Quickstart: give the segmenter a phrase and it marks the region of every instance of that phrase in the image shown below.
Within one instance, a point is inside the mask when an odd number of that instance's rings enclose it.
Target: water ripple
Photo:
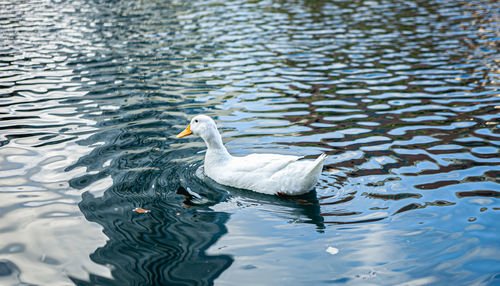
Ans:
[[[475,285],[498,281],[498,228],[494,220],[498,207],[499,90],[498,25],[500,8],[495,1],[362,1],[227,1],[115,2],[78,0],[71,2],[51,1],[0,2],[0,95],[0,241],[0,280],[2,284],[57,284],[70,281],[78,285],[101,284],[231,284],[240,280],[265,285],[345,282],[383,284],[431,284],[446,280]],[[206,113],[216,118],[228,148],[237,156],[256,151],[313,157],[323,152],[329,155],[316,192],[299,198],[271,197],[219,186],[200,171],[204,147],[199,139],[174,140],[193,114]],[[337,256],[325,257],[325,248],[332,245],[341,250]],[[136,206],[151,210],[147,215],[132,212]]]

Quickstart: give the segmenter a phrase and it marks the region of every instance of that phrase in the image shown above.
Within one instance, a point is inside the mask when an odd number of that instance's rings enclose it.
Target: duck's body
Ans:
[[[322,155],[315,161],[300,161],[302,157],[272,154],[253,154],[241,157],[232,156],[222,159],[214,157],[213,153],[208,150],[205,156],[204,171],[211,178],[220,184],[238,188],[252,190],[260,193],[271,194],[298,195],[303,194],[313,189],[318,180],[321,173],[324,160],[326,156]]]
[[[267,194],[300,195],[312,190],[319,179],[326,156],[322,154],[314,161],[299,160],[303,157],[286,155],[270,154],[252,154],[240,157],[232,156],[223,145],[222,139],[213,120],[205,115],[197,115],[191,122],[187,129],[177,136],[179,138],[192,134],[198,135],[206,142],[207,148],[204,163],[205,174],[220,184]]]

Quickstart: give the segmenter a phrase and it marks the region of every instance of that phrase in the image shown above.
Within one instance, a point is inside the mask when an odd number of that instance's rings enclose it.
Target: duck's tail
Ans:
[[[323,153],[314,161],[313,166],[313,167],[309,172],[309,173],[314,174],[318,173],[318,178],[322,171],[323,165],[327,157],[328,156],[324,153]]]
[[[314,188],[314,187],[319,179],[320,176],[323,168],[323,165],[327,157],[327,155],[323,153],[313,162],[312,167],[307,173],[307,179],[308,177],[307,183],[309,190]]]

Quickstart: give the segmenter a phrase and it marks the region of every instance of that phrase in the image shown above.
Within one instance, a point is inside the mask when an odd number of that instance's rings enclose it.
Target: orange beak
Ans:
[[[192,131],[190,129],[190,123],[186,128],[186,129],[182,131],[182,132],[175,136],[178,138],[182,138],[184,137],[192,134]]]

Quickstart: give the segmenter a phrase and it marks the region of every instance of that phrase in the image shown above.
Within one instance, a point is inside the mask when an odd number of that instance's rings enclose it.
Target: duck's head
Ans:
[[[205,140],[213,136],[218,134],[216,123],[209,117],[205,115],[196,115],[191,121],[184,131],[183,131],[175,137],[180,138],[193,134],[199,136]]]

